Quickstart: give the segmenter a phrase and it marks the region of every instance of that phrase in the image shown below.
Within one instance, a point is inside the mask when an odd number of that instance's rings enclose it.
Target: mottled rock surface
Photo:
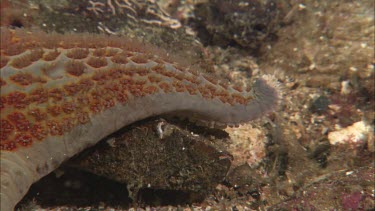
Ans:
[[[99,145],[82,153],[80,157],[72,160],[71,165],[90,172],[94,174],[127,184],[129,189],[131,198],[136,199],[139,190],[147,188],[151,189],[170,190],[198,193],[204,195],[211,191],[223,180],[229,169],[231,162],[231,156],[225,150],[225,141],[228,137],[215,138],[212,133],[210,138],[201,135],[189,133],[189,130],[185,130],[164,120],[158,119],[158,120],[137,124],[124,131],[120,131]]]

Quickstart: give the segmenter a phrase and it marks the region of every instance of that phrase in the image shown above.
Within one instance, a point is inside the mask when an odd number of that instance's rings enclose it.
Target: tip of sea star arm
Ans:
[[[281,102],[282,98],[282,87],[275,77],[271,75],[265,75],[255,80],[251,94],[253,98],[246,107],[249,112],[248,116],[249,120],[257,119],[273,111],[277,110]]]

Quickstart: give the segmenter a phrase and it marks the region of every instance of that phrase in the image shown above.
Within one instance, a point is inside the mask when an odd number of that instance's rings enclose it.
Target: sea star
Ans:
[[[165,52],[155,47],[121,37],[86,34],[47,34],[39,31],[13,30],[1,28],[1,81],[1,134],[0,138],[1,158],[1,210],[5,211],[14,209],[15,205],[25,194],[33,183],[55,169],[64,161],[117,130],[136,121],[156,115],[175,112],[206,121],[223,124],[236,124],[246,122],[262,116],[276,107],[279,100],[279,92],[272,77],[266,76],[257,80],[246,88],[223,83],[206,74],[178,64]]]

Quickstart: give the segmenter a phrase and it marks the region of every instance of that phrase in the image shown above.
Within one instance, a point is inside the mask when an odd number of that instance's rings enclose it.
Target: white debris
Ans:
[[[112,137],[113,138],[110,138],[106,141],[108,145],[114,148],[115,146],[116,148],[116,139]]]
[[[328,136],[329,141],[332,145],[341,144],[357,144],[366,143],[369,135],[372,131],[372,127],[365,122],[363,121],[359,121],[350,126],[329,133]]]
[[[348,176],[352,174],[353,173],[355,172],[353,171],[350,171],[346,172],[347,177]]]
[[[350,84],[350,81],[348,80],[344,81],[342,81],[341,84],[341,89],[340,93],[343,95],[347,95],[351,93],[352,92],[352,88]]]

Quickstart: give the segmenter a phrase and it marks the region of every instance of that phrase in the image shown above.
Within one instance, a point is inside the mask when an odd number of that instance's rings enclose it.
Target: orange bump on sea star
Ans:
[[[203,72],[187,68],[164,51],[155,47],[122,37],[86,34],[47,34],[39,31],[13,30],[1,28],[1,71],[0,138],[1,160],[1,210],[11,210],[27,191],[31,184],[55,169],[64,161],[119,129],[136,121],[152,116],[167,113],[178,113],[207,122],[222,124],[238,124],[260,117],[275,108],[279,100],[278,90],[270,76],[264,77],[255,81],[251,90],[245,90],[242,86],[226,84]]]

